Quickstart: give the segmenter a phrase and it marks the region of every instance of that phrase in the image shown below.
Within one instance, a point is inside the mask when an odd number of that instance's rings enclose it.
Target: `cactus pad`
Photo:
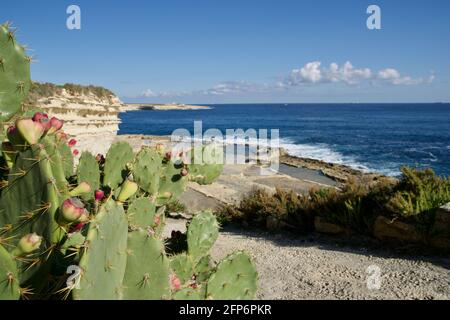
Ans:
[[[30,59],[26,54],[24,48],[16,40],[14,36],[14,31],[9,28],[9,25],[0,25],[0,122],[4,122],[10,120],[17,112],[21,110],[23,100],[25,99],[31,86],[30,75]]]
[[[146,231],[141,230],[129,233],[128,239],[127,262],[126,271],[123,283],[124,291],[124,299],[131,300],[143,300],[166,299],[170,298],[169,273],[169,262],[164,253],[164,246],[161,240],[149,235]]]
[[[81,275],[79,283],[80,287],[73,290],[72,294],[74,299],[81,300],[100,300],[121,299],[123,292],[122,282],[125,274],[127,255],[127,240],[128,228],[123,208],[110,199],[101,209],[94,221],[90,222],[86,240],[86,245],[80,261]]]
[[[171,259],[170,264],[172,270],[180,280],[182,284],[186,283],[187,282],[191,279],[194,274],[193,264],[190,257],[184,253],[173,256]]]
[[[78,183],[87,182],[91,187],[92,192],[86,194],[81,197],[85,200],[90,200],[94,199],[95,191],[99,189],[100,181],[100,172],[98,164],[94,156],[86,151],[81,154],[77,172]]]
[[[216,218],[211,212],[205,211],[196,215],[192,220],[188,228],[187,234],[188,250],[189,254],[195,262],[199,261],[201,258],[207,254],[217,239],[219,232],[219,227]]]
[[[130,205],[127,211],[128,220],[130,226],[135,227],[145,228],[150,227],[154,228],[155,224],[154,222],[156,210],[155,204],[150,198],[145,197],[139,198],[133,201]]]
[[[207,285],[207,298],[211,298],[215,300],[250,300],[254,298],[257,288],[257,274],[256,270],[247,254],[243,252],[237,252],[230,255],[218,264],[215,272],[211,276]]]
[[[196,182],[203,185],[210,184],[219,177],[223,170],[223,148],[215,144],[209,144],[209,145],[193,148],[189,153],[190,160],[191,162],[188,167],[189,169],[189,180]]]
[[[108,186],[112,189],[116,189],[122,182],[125,178],[124,173],[127,167],[127,163],[132,162],[134,157],[133,151],[130,145],[126,142],[115,142],[110,148],[107,154],[106,159],[104,171],[104,184]]]
[[[188,287],[190,288],[184,288],[176,292],[172,295],[172,299],[175,300],[200,300],[204,299],[204,295],[203,297],[200,288],[195,289]]]
[[[152,195],[154,195],[158,192],[161,166],[162,166],[162,158],[158,152],[154,149],[148,148],[144,148],[136,156],[133,169],[133,173],[134,181],[139,184],[140,188]]]
[[[20,296],[19,287],[19,281],[18,272],[17,268],[16,263],[11,255],[0,245],[0,300],[18,300]]]

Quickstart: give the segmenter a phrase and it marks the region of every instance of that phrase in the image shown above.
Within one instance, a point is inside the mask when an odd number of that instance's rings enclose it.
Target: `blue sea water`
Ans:
[[[450,104],[226,104],[209,106],[213,108],[209,110],[159,111],[145,110],[121,113],[122,122],[119,133],[124,134],[170,135],[175,129],[184,128],[193,133],[194,121],[201,120],[203,124],[203,129],[216,128],[225,133],[225,129],[280,129],[281,145],[292,155],[322,160],[391,175],[398,175],[403,165],[434,169],[439,175],[450,176]]]

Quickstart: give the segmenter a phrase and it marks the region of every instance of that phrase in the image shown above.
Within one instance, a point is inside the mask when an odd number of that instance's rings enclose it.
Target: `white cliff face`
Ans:
[[[120,122],[118,115],[119,111],[123,104],[118,97],[114,96],[107,98],[100,98],[92,94],[71,94],[63,89],[61,93],[51,97],[38,99],[37,107],[42,109],[50,115],[58,118],[64,120],[64,131],[69,135],[74,137],[77,141],[76,149],[80,150],[80,156],[82,151],[89,151],[94,155],[100,153],[105,155],[116,136]]]

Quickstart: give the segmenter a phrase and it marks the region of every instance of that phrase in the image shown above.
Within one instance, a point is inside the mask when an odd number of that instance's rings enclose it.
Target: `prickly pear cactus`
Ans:
[[[196,182],[203,185],[210,184],[219,177],[223,170],[223,148],[215,144],[210,144],[205,146],[193,148],[188,154],[190,159],[190,163],[188,167],[189,171],[189,180]]]
[[[203,300],[205,299],[204,294],[200,288],[194,288],[188,287],[180,290],[176,292],[172,295],[172,299],[175,300],[188,300],[186,301],[193,300]]]
[[[243,252],[237,252],[230,255],[218,264],[216,271],[212,273],[207,285],[207,297],[216,300],[250,300],[254,298],[257,288],[257,273],[248,255]]]
[[[72,292],[73,298],[77,300],[110,300],[121,299],[123,296],[123,288],[122,283],[125,273],[127,257],[127,243],[128,227],[123,207],[110,199],[101,209],[94,221],[90,222],[85,245],[79,265],[82,270],[79,281],[79,288],[75,288]]]
[[[21,110],[22,104],[27,95],[31,85],[30,76],[30,58],[26,55],[24,47],[19,44],[16,39],[14,34],[15,30],[11,29],[9,23],[0,25],[0,122],[4,122],[10,120],[17,112]]]
[[[162,165],[162,169],[160,179],[157,201],[157,205],[160,206],[164,205],[171,201],[178,199],[182,194],[185,190],[187,185],[188,180],[187,176],[183,176],[181,173],[184,167],[183,163],[176,163],[169,161]]]
[[[172,257],[171,260],[170,265],[172,270],[176,275],[181,282],[183,284],[191,280],[195,272],[194,269],[194,265],[190,256],[189,257],[186,253],[182,253]]]
[[[127,168],[127,164],[133,161],[134,156],[133,151],[130,145],[126,142],[115,142],[110,148],[108,152],[106,157],[106,161],[104,171],[104,185],[106,185],[112,189],[116,189],[122,182],[125,178],[124,176],[124,172]]]
[[[219,232],[219,226],[215,217],[211,212],[206,211],[200,213],[195,216],[189,226],[187,234],[188,250],[189,255],[193,260],[196,263],[204,256],[208,253],[217,239]]]
[[[59,206],[59,199],[58,192],[52,172],[50,158],[45,151],[38,146],[33,146],[27,150],[18,154],[15,164],[9,175],[8,183],[7,187],[3,189],[0,205],[0,226],[2,226],[5,236],[13,236],[16,242],[24,235],[35,232],[43,237],[50,243],[57,243],[61,238],[60,229],[55,220],[55,215]]]
[[[91,186],[92,192],[86,194],[81,197],[85,200],[90,200],[94,199],[94,191],[99,189],[100,183],[100,172],[98,164],[94,156],[90,152],[84,151],[80,158],[78,167],[77,171],[77,175],[78,183],[85,182]]]
[[[136,228],[149,229],[159,234],[160,234],[164,225],[164,213],[156,209],[155,201],[150,198],[146,197],[142,197],[135,200],[131,203],[127,211],[128,222],[131,228]]]
[[[124,294],[123,299],[130,300],[143,300],[170,299],[170,294],[169,275],[170,271],[169,266],[169,261],[165,255],[163,242],[146,231],[140,230],[129,233],[128,238],[127,260],[125,276],[123,282]]]
[[[132,171],[134,179],[139,185],[141,189],[145,190],[147,192],[151,195],[156,195],[158,191],[159,186],[160,174],[162,163],[162,158],[160,154],[154,149],[148,148],[144,148],[136,156]]]
[[[13,258],[4,247],[0,245],[0,300],[18,300],[20,296],[19,281],[19,276],[17,268],[16,263]]]

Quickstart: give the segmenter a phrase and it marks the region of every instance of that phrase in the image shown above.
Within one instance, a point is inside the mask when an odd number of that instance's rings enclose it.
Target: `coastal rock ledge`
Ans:
[[[67,134],[76,137],[77,141],[76,149],[80,151],[89,151],[95,155],[99,153],[105,154],[116,137],[119,127],[120,122],[119,113],[124,104],[119,98],[110,91],[103,88],[91,86],[83,86],[67,84],[62,86],[51,84],[33,83],[29,104],[31,108],[38,108],[51,115],[64,120],[64,129]]]

